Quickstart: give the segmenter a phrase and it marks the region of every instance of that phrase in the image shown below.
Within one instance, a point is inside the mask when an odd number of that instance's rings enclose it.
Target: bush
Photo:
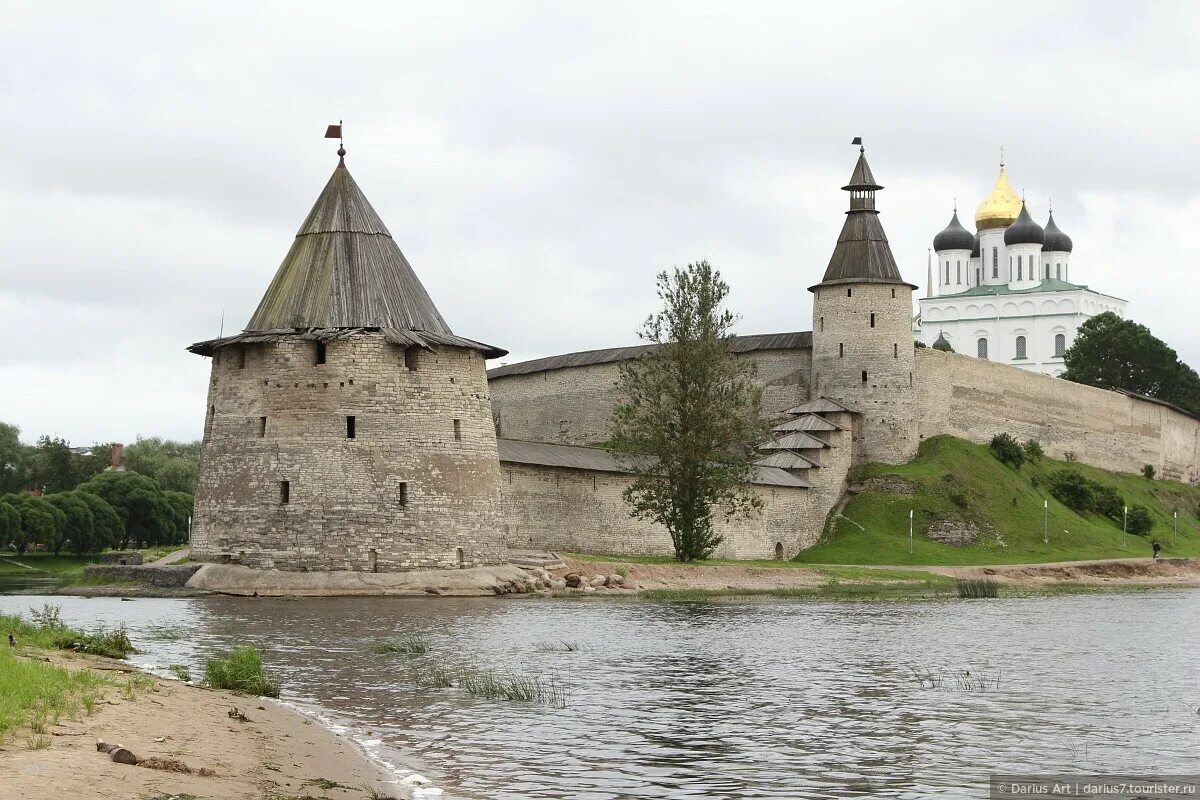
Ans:
[[[1140,505],[1136,505],[1129,508],[1126,520],[1126,530],[1130,533],[1137,535],[1144,535],[1150,532],[1153,526],[1153,521],[1149,509]]]
[[[1056,472],[1051,475],[1049,488],[1051,495],[1068,507],[1077,512],[1082,513],[1091,509],[1093,500],[1093,484],[1078,471],[1071,469],[1064,469]]]
[[[1007,433],[995,435],[990,444],[990,448],[995,456],[1003,463],[1018,470],[1026,458],[1021,446],[1014,437]]]
[[[1156,471],[1155,467],[1151,464],[1146,464],[1142,470],[1142,475],[1148,480],[1154,480],[1156,476]]]
[[[1032,463],[1038,463],[1045,455],[1044,450],[1038,441],[1034,439],[1028,439],[1022,447],[1026,460]]]
[[[951,490],[950,497],[951,501],[958,507],[961,509],[966,509],[969,505],[969,499],[965,492],[959,489]]]
[[[1124,499],[1119,495],[1115,489],[1108,485],[1090,481],[1093,495],[1091,510],[1116,521],[1121,521],[1125,505]]]
[[[1064,454],[1064,459],[1065,461],[1073,463],[1078,461],[1078,455],[1073,451],[1066,451]]]
[[[205,669],[205,683],[212,688],[229,690],[259,696],[279,697],[279,684],[265,677],[260,652],[253,645],[234,648],[225,658],[211,658],[207,661]]]

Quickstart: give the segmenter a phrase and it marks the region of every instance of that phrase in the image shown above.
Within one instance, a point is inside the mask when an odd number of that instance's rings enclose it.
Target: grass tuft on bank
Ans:
[[[820,544],[797,555],[794,564],[978,565],[1146,557],[1152,555],[1151,541],[1157,539],[1162,546],[1162,557],[1200,557],[1200,488],[1171,481],[1148,479],[1139,474],[1114,473],[1077,463],[1044,458],[1015,470],[999,461],[987,447],[949,436],[937,436],[923,441],[916,459],[904,465],[869,464],[855,470],[851,481],[863,487],[842,510],[843,519],[831,516]],[[1128,506],[1143,505],[1149,510],[1154,527],[1144,536],[1128,534],[1123,548],[1121,523],[1095,513],[1079,514],[1056,500],[1049,492],[1051,475],[1062,470],[1075,470],[1087,479],[1115,490]],[[913,554],[908,553],[909,510],[914,512]],[[1043,505],[1047,500],[1049,544],[1043,543]],[[950,543],[959,533],[975,531],[973,540]],[[1172,543],[1172,514],[1178,510],[1178,537]]]
[[[226,656],[210,658],[206,663],[204,683],[212,688],[229,690],[249,695],[279,697],[279,684],[265,675],[260,652],[254,647],[248,645],[232,649]]]

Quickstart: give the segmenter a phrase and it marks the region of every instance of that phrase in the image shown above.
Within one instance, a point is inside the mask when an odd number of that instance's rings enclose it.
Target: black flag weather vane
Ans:
[[[342,129],[343,127],[341,119],[338,124],[328,124],[324,138],[328,139],[337,138],[339,141],[339,148],[337,152],[340,157],[344,157],[345,153]]]

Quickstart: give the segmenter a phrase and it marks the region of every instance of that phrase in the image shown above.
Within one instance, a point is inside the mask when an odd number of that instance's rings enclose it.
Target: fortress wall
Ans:
[[[612,412],[619,401],[616,385],[619,375],[619,362],[610,362],[492,378],[489,382],[493,413],[498,435],[504,438],[575,445],[593,445],[607,439]],[[757,350],[734,357],[751,359],[763,385],[762,414],[771,419],[782,417],[782,411],[807,401],[811,361],[810,347],[781,350]]]
[[[610,554],[673,555],[671,537],[663,526],[631,518],[621,494],[633,478],[628,474],[503,462],[501,466],[501,518],[506,520],[506,539],[511,548],[544,548],[559,551]],[[818,541],[828,509],[814,509],[812,492],[802,488],[757,486],[753,488],[766,503],[762,513],[749,519],[730,522],[716,520],[716,530],[726,538],[714,555],[721,558],[774,559],[776,542],[782,544],[784,558],[790,558]]]
[[[947,433],[985,444],[996,434],[1006,432],[1023,441],[1031,437],[1040,441],[1048,454],[1059,459],[1069,452],[1085,463],[1116,471],[1139,472],[1146,463],[1154,465],[1160,477],[1192,483],[1200,482],[1200,421],[1165,406],[1125,395],[1030,372],[1004,364],[928,349],[916,350],[916,376],[919,428],[922,438]]]
[[[235,345],[220,350],[213,364],[191,539],[193,558],[277,569],[385,571],[497,564],[504,556],[496,507],[499,465],[481,353],[450,347],[416,353],[416,369],[407,369],[403,349],[386,342],[381,335],[365,333],[330,341],[325,364],[315,364],[315,343],[296,339],[246,346],[244,366]],[[347,438],[347,415],[355,416],[355,439]],[[287,503],[283,502],[281,481],[289,482]]]

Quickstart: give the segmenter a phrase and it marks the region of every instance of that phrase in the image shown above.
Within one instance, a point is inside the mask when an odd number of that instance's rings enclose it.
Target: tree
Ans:
[[[1074,342],[1063,356],[1067,368],[1062,377],[1072,381],[1108,389],[1121,389],[1170,402],[1192,413],[1200,413],[1200,378],[1193,369],[1180,361],[1175,351],[1151,333],[1147,327],[1120,317],[1112,312],[1106,312],[1085,321],[1080,327]]]
[[[1050,480],[1050,494],[1068,507],[1079,513],[1087,512],[1092,507],[1093,499],[1093,483],[1076,470],[1072,469],[1063,469],[1052,474]]]
[[[1025,459],[1025,451],[1014,437],[1007,433],[1002,433],[993,437],[990,444],[990,448],[995,456],[1003,463],[1015,469],[1020,469]]]
[[[134,444],[129,445],[124,452],[124,463],[128,469],[155,478],[164,489],[194,494],[198,469],[200,441],[182,442],[155,437],[143,438],[139,437]]]
[[[192,515],[194,500],[193,495],[183,492],[167,490],[163,492],[174,513],[175,521],[175,534],[172,543],[178,544],[187,543],[189,528],[189,520]]]
[[[1141,505],[1134,505],[1128,509],[1126,520],[1126,529],[1129,533],[1137,535],[1144,535],[1150,532],[1153,527],[1153,520],[1149,509]]]
[[[30,480],[27,449],[19,440],[20,429],[16,426],[0,422],[0,493],[15,493],[26,487]]]
[[[121,549],[128,547],[130,542],[152,544],[170,541],[175,529],[175,513],[158,483],[151,478],[131,471],[110,471],[99,474],[80,486],[78,490],[98,495],[112,506],[121,519],[123,528],[120,544]]]
[[[19,512],[9,503],[0,498],[0,548],[5,548],[14,543],[20,531],[21,519]]]
[[[17,531],[10,541],[19,554],[24,554],[26,550],[35,545],[50,545],[66,525],[66,519],[64,513],[43,498],[28,493],[6,494],[0,498],[0,502],[13,507],[18,513],[20,522]]]
[[[747,483],[755,475],[752,446],[766,431],[758,416],[760,391],[755,386],[752,363],[735,357],[730,348],[735,315],[723,306],[729,290],[718,271],[704,261],[657,275],[657,286],[663,309],[646,320],[638,337],[657,346],[641,356],[621,363],[618,384],[621,401],[614,411],[608,448],[622,455],[635,477],[623,495],[634,517],[660,523],[670,532],[677,560],[690,561],[710,556],[722,539],[713,529],[714,513],[727,519],[754,514],[763,504]]]
[[[49,545],[54,554],[58,555],[64,546],[69,543],[77,554],[88,552],[94,532],[94,520],[89,504],[78,495],[83,493],[72,491],[47,495],[44,499],[64,514],[65,524],[57,530]]]
[[[99,496],[85,491],[76,490],[75,494],[89,506],[93,520],[93,532],[91,541],[86,544],[86,550],[76,549],[76,553],[81,555],[85,552],[99,552],[116,545],[121,539],[123,532],[123,525],[120,517],[112,506]]]
[[[1024,454],[1025,460],[1031,463],[1038,463],[1045,455],[1044,450],[1039,441],[1034,439],[1029,439],[1021,446]]]

